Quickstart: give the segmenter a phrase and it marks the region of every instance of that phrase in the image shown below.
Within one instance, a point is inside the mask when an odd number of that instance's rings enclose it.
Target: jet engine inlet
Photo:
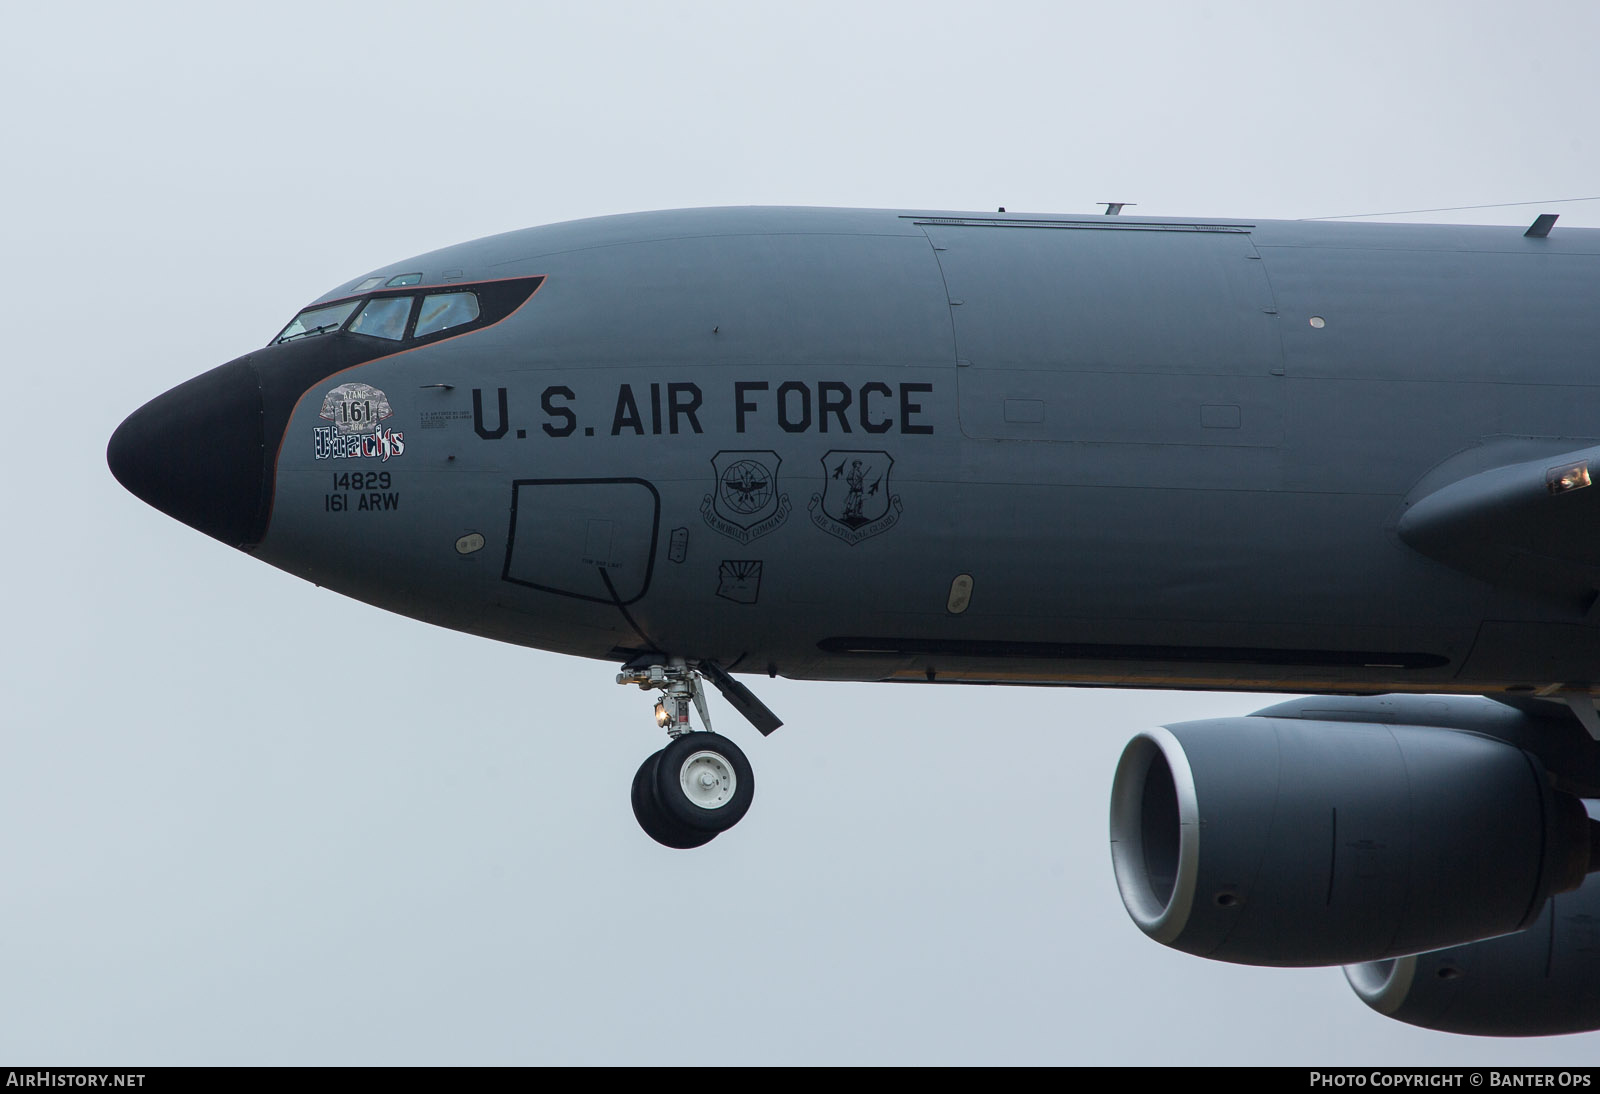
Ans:
[[[1198,849],[1198,814],[1193,779],[1181,746],[1169,731],[1159,728],[1135,738],[1126,749],[1116,773],[1112,798],[1111,829],[1113,862],[1125,907],[1138,925],[1155,940],[1168,944],[1182,933],[1193,901]]]
[[[1520,930],[1538,917],[1552,894],[1582,885],[1589,858],[1588,820],[1578,799],[1553,791],[1537,758],[1503,741],[1447,729],[1252,716],[1180,724],[1139,734],[1125,749],[1114,778],[1110,819],[1113,863],[1124,904],[1135,923],[1156,941],[1202,956],[1255,965],[1304,966],[1380,961]]]

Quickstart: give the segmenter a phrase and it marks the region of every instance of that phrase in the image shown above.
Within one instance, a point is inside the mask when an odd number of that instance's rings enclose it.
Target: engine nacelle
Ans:
[[[1345,967],[1346,976],[1356,993],[1375,1011],[1403,1022],[1439,1031],[1480,1036],[1539,1036],[1600,1030],[1600,878],[1591,877],[1577,892],[1556,895],[1531,927],[1518,933],[1414,956]]]
[[[1581,885],[1589,859],[1588,820],[1578,799],[1553,791],[1540,761],[1520,748],[1477,734],[1427,727],[1253,716],[1183,723],[1139,734],[1125,749],[1115,776],[1111,807],[1112,854],[1120,891],[1129,915],[1152,939],[1196,955],[1245,964],[1283,966],[1345,965],[1415,954],[1517,931],[1535,921],[1551,895]]]

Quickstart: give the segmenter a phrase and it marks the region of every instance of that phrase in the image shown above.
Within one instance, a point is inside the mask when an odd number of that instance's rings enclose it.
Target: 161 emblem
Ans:
[[[326,392],[319,416],[332,425],[314,427],[315,459],[378,458],[385,461],[404,452],[404,435],[380,424],[394,414],[385,392],[370,385],[359,383],[345,383]]]

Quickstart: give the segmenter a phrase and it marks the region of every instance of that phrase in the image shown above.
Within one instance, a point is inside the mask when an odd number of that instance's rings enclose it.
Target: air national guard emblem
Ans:
[[[345,383],[334,388],[325,395],[320,413],[322,419],[332,422],[336,431],[341,434],[365,434],[375,432],[382,421],[392,416],[393,411],[384,392],[367,384],[357,383]]]
[[[889,494],[889,476],[894,460],[884,451],[852,451],[832,450],[823,457],[824,491],[812,497],[808,507],[814,525],[853,546],[892,527],[901,519],[901,497]]]
[[[786,523],[791,509],[789,495],[778,493],[775,475],[782,460],[774,451],[719,451],[712,459],[715,473],[713,492],[704,496],[701,507],[702,516],[710,528],[745,545]]]

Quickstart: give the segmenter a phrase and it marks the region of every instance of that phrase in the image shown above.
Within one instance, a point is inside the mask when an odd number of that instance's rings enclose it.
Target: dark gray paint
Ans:
[[[692,528],[685,565],[656,569],[632,614],[655,642],[674,651],[795,677],[999,679],[1298,690],[1539,688],[1586,678],[1594,645],[1586,588],[1545,589],[1537,579],[1508,581],[1410,547],[1397,530],[1409,504],[1474,472],[1595,444],[1597,234],[1573,228],[1534,240],[1511,228],[1024,218],[795,209],[729,209],[623,216],[530,229],[399,262],[373,275],[422,270],[426,285],[459,268],[467,280],[541,274],[549,279],[529,304],[499,326],[346,373],[389,392],[400,420],[470,407],[470,389],[507,387],[513,424],[528,434],[485,443],[464,427],[425,432],[389,469],[405,478],[406,508],[362,525],[321,512],[326,472],[308,453],[315,398],[302,402],[278,460],[278,499],[259,556],[379,605],[506,640],[604,658],[641,640],[613,608],[494,581],[475,586],[450,546],[465,530],[481,531],[503,557],[511,480],[644,477],[660,492],[663,526]],[[899,433],[782,431],[773,412],[779,382],[845,385],[927,383],[920,419],[933,436]],[[824,485],[820,457],[837,449],[887,449],[903,514],[895,528],[852,546],[818,532],[805,510]],[[721,537],[699,519],[712,456],[722,449],[776,450],[792,517],[749,547]],[[705,392],[701,434],[608,437],[618,384],[694,382]],[[716,563],[730,556],[764,561],[758,605],[716,600]],[[947,653],[863,656],[826,652],[818,643],[842,635],[917,640]],[[567,385],[590,436],[545,437],[540,392]],[[960,643],[1019,642],[1078,647],[1084,656],[986,657]],[[733,382],[765,381],[745,433],[734,432]],[[944,610],[951,579],[973,574],[972,606],[958,617]],[[1205,659],[1204,648],[1276,651],[1273,657]],[[1521,499],[1542,520],[1560,522],[1543,494]],[[1439,667],[1393,670],[1404,653],[1428,655]],[[1336,663],[1340,652],[1373,653],[1372,666]]]

